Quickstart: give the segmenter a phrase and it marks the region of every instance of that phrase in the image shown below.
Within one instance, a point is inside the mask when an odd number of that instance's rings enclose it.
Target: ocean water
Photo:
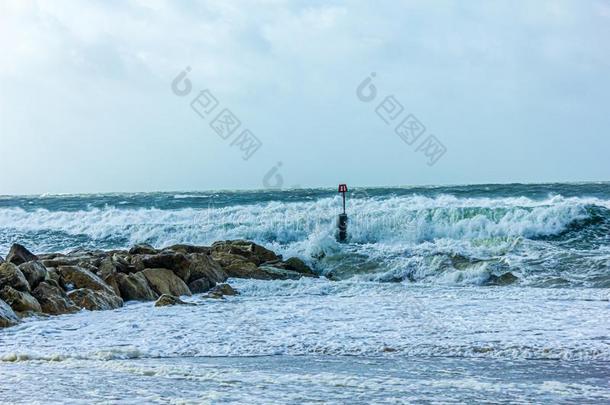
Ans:
[[[334,190],[311,190],[80,195],[0,196],[0,255],[16,240],[38,253],[86,248],[125,248],[142,241],[160,247],[176,243],[209,244],[216,240],[242,238],[254,240],[288,257],[299,256],[326,278],[291,281],[229,280],[242,294],[219,302],[190,296],[200,306],[155,308],[149,303],[129,303],[119,310],[30,319],[15,327],[0,331],[0,401],[7,403],[314,403],[610,403],[610,183],[588,184],[502,185],[355,189],[348,194],[349,241],[336,243],[336,218],[342,202]]]

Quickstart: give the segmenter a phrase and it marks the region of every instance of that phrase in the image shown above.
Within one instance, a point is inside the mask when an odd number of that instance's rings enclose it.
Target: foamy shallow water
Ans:
[[[100,402],[172,402],[191,401],[273,403],[319,398],[341,402],[351,398],[387,402],[436,398],[442,401],[484,400],[486,395],[513,402],[533,398],[610,400],[607,388],[610,375],[610,289],[544,289],[516,287],[431,287],[397,283],[337,282],[305,279],[298,281],[229,280],[243,294],[223,300],[207,300],[197,295],[188,299],[199,306],[154,308],[152,303],[128,303],[123,309],[29,320],[20,325],[0,332],[0,397],[6,402],[41,402],[66,399]]]

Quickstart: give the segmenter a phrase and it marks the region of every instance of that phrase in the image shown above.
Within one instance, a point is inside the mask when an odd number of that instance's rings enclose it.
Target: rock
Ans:
[[[112,274],[118,273],[117,272],[117,268],[111,257],[107,257],[103,259],[102,260],[98,268],[98,275],[101,279],[105,280],[105,278]]]
[[[40,282],[44,281],[47,277],[47,268],[38,261],[31,261],[22,264],[18,266],[20,270],[25,277],[31,289],[36,288]]]
[[[190,276],[188,280],[189,283],[196,281],[202,278],[206,278],[213,284],[224,282],[228,277],[219,264],[206,254],[193,253],[188,255],[187,257],[190,261],[190,265],[189,270]]]
[[[142,243],[143,244],[138,244],[134,246],[129,250],[129,254],[133,255],[144,254],[154,255],[155,254],[159,251],[149,244],[143,243]]]
[[[67,289],[60,276],[55,268],[47,268],[47,275],[45,279],[45,281],[53,280],[58,286],[64,290],[66,290]]]
[[[80,309],[71,301],[63,290],[52,280],[42,281],[33,291],[32,294],[40,304],[42,312],[53,315],[72,313],[78,312]]]
[[[217,294],[230,296],[234,296],[239,294],[235,289],[228,284],[224,283],[223,284],[219,284],[210,290],[210,294]]]
[[[30,287],[25,277],[19,268],[14,264],[10,262],[6,262],[0,265],[0,288],[5,287],[3,286],[8,285],[20,291],[30,292]]]
[[[1,255],[0,257],[0,264],[4,263],[5,261],[3,257]]]
[[[224,241],[214,243],[211,248],[212,252],[220,253],[221,252],[235,254],[245,258],[258,266],[259,264],[275,260],[281,259],[281,257],[277,255],[272,251],[252,242],[243,240],[232,240]]]
[[[192,293],[197,294],[206,292],[210,290],[215,284],[216,283],[211,282],[209,279],[204,277],[194,281],[188,284],[189,289]]]
[[[85,288],[104,291],[110,294],[114,294],[113,289],[109,286],[100,278],[88,270],[77,266],[60,266],[57,271],[65,284],[72,284],[76,289]]]
[[[68,293],[68,297],[73,301],[76,306],[92,311],[99,310],[110,310],[119,308],[123,306],[123,300],[119,297],[113,294],[110,294],[104,291],[98,290],[93,290],[85,288],[79,288]]]
[[[268,280],[297,280],[303,277],[318,277],[311,274],[307,274],[301,273],[291,270],[284,269],[272,266],[265,266],[263,265],[258,268],[254,278],[258,278]]]
[[[139,271],[151,268],[162,268],[171,270],[184,281],[188,282],[190,275],[190,267],[191,263],[185,254],[168,251],[165,251],[155,255],[144,255],[134,256],[132,262],[138,272]]]
[[[145,276],[140,272],[126,275],[121,272],[109,277],[115,277],[122,298],[126,301],[134,300],[141,301],[155,301],[159,296],[150,286]]]
[[[121,297],[121,294],[120,289],[116,275],[116,273],[108,275],[104,278],[103,279],[104,282],[111,287],[115,294],[119,297]]]
[[[155,302],[154,306],[157,307],[176,305],[197,305],[195,304],[186,302],[181,300],[177,297],[171,295],[165,294],[164,294]]]
[[[299,273],[313,276],[317,276],[316,275],[311,268],[300,259],[295,257],[292,257],[283,262],[286,269],[295,271]]]
[[[510,272],[508,272],[499,276],[493,275],[491,275],[487,282],[487,284],[496,285],[507,285],[515,283],[519,281],[519,278]]]
[[[254,263],[247,261],[235,261],[223,268],[229,277],[244,278],[249,278],[267,280],[271,279],[267,274],[267,273],[259,271],[258,267]]]
[[[38,260],[38,257],[25,248],[23,245],[17,244],[13,244],[10,249],[9,253],[6,259],[6,261],[14,264],[19,265],[23,263],[31,261]]]
[[[18,317],[10,306],[2,300],[0,298],[0,328],[3,328],[13,326],[19,323],[20,321]]]
[[[212,248],[205,246],[198,246],[183,244],[177,244],[164,248],[163,251],[172,251],[180,253],[187,254],[196,253],[209,254]]]
[[[26,292],[22,292],[17,290],[10,286],[5,286],[0,292],[0,298],[10,306],[14,311],[19,312],[43,312],[39,303],[33,296]]]
[[[152,269],[146,269],[141,272],[146,278],[151,288],[160,295],[167,294],[176,296],[187,295],[191,296],[191,292],[188,287],[181,278],[180,278],[171,270],[163,268],[156,268]]]

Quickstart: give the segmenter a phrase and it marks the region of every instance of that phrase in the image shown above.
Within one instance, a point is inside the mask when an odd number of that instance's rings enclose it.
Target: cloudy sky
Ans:
[[[503,182],[610,181],[610,0],[541,1],[298,1],[264,0],[238,1],[4,1],[0,2],[0,194],[117,191],[158,191],[260,188],[265,186],[302,187],[332,186],[340,182],[363,186]],[[411,145],[395,133],[396,126],[411,113],[426,129]],[[216,133],[210,124],[226,107],[241,123],[234,133]],[[205,90],[219,102],[214,110],[202,118],[190,106]],[[239,138],[247,128],[262,144],[246,161]],[[179,96],[172,89],[172,81],[188,66],[190,93]],[[357,87],[373,72],[374,99],[366,102],[357,97]],[[443,145],[430,150],[432,139]],[[446,150],[433,166],[428,164]]]

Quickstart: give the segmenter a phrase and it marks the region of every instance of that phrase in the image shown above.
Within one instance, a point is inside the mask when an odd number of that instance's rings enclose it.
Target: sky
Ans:
[[[542,1],[423,1],[284,1],[280,0],[220,1],[54,1],[2,0],[0,12],[0,194],[117,192],[322,187],[345,183],[355,186],[399,186],[431,184],[610,181],[610,0]]]

